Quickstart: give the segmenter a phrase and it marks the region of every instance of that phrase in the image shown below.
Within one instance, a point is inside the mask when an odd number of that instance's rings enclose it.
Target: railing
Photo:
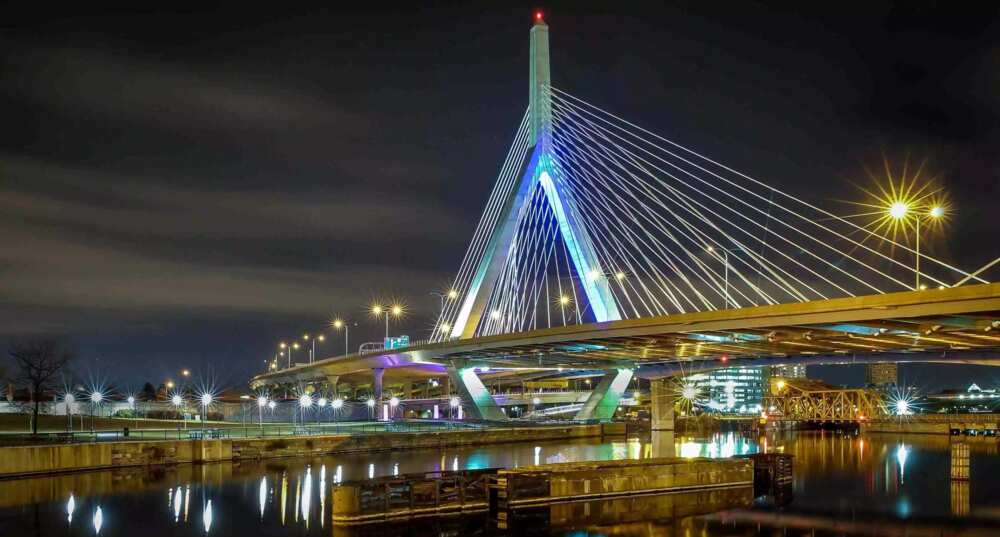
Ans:
[[[960,414],[934,413],[927,413],[909,414],[905,416],[886,416],[872,421],[900,421],[904,422],[908,421],[930,423],[956,423],[971,422],[975,423],[986,422],[1000,422],[1000,413],[992,412],[987,412],[983,413],[964,413]]]
[[[484,428],[483,424],[443,421],[434,422],[400,421],[396,422],[351,422],[302,425],[298,424],[230,425],[207,424],[206,428],[195,423],[186,428],[156,429],[128,429],[62,432],[40,433],[36,435],[17,433],[0,433],[0,445],[25,445],[49,443],[67,443],[168,440],[262,438],[297,436],[336,435],[360,436],[381,433],[411,433],[447,431]]]

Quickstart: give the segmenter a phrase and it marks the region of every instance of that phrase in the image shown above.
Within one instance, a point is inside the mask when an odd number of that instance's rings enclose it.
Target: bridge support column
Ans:
[[[613,417],[619,402],[633,376],[633,371],[629,369],[620,369],[606,372],[598,384],[593,390],[581,409],[574,418],[579,421],[588,420],[610,421]]]
[[[651,431],[674,431],[674,418],[675,414],[674,407],[676,397],[668,379],[652,379],[650,383]]]
[[[651,438],[651,452],[650,456],[654,458],[667,458],[676,457],[675,434],[673,430],[652,430],[650,434]]]
[[[326,379],[330,392],[335,399],[338,395],[338,389],[339,375],[327,375]]]
[[[462,368],[448,367],[448,374],[453,386],[455,386],[463,403],[468,409],[473,419],[493,421],[503,421],[507,418],[477,375],[474,367],[466,367]]]
[[[377,405],[381,404],[383,392],[383,384],[384,368],[373,369],[373,383],[372,388],[373,392],[372,396]]]

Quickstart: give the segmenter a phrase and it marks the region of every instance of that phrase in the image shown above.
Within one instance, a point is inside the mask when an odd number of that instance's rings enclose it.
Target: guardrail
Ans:
[[[36,435],[17,433],[0,433],[0,445],[25,445],[51,443],[70,443],[199,439],[203,438],[222,439],[255,438],[325,435],[365,435],[381,433],[408,433],[431,432],[481,428],[486,425],[469,422],[426,422],[401,421],[397,422],[353,422],[299,425],[289,424],[273,424],[236,426],[215,426],[201,427],[197,425],[186,428],[156,429],[129,429],[62,432],[40,433]]]

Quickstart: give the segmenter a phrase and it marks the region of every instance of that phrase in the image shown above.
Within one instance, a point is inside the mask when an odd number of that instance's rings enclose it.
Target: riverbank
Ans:
[[[610,434],[623,434],[623,427],[594,424],[568,426],[478,429],[409,433],[386,432],[360,435],[339,434],[272,438],[194,439],[151,441],[125,441],[6,447],[0,447],[0,478],[134,466],[153,466],[293,457],[306,457],[331,454],[434,448],[442,448],[520,442],[559,440],[594,437]]]

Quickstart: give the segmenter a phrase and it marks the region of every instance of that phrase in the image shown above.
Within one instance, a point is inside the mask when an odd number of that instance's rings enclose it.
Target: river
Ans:
[[[1000,461],[997,438],[968,439],[963,444],[968,446],[969,480],[951,479],[953,459],[963,449],[947,436],[918,435],[890,436],[816,431],[773,433],[756,439],[734,433],[720,433],[708,438],[612,438],[530,444],[507,444],[438,451],[403,451],[293,459],[148,469],[132,468],[0,481],[0,535],[86,536],[325,535],[610,535],[663,535],[692,536],[753,535],[928,534],[981,535],[1000,534],[1000,501]],[[677,511],[674,500],[639,499],[622,502],[587,502],[568,511],[536,513],[525,522],[504,532],[486,515],[420,520],[356,530],[330,527],[330,490],[337,482],[424,471],[522,466],[558,462],[649,457],[663,455],[720,457],[764,451],[793,454],[795,474],[790,496],[776,499],[744,497],[693,498],[703,512],[693,513]],[[623,519],[607,513],[631,514]]]

